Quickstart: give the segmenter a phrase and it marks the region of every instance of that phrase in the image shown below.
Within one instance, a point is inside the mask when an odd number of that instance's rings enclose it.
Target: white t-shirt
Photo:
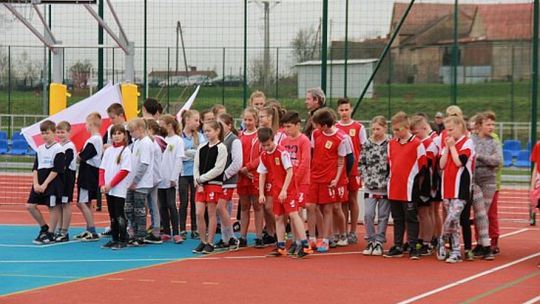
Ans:
[[[163,153],[158,143],[155,140],[151,143],[153,144],[152,148],[153,156],[153,187],[158,186],[162,180],[162,176],[160,171],[161,167],[162,157]]]
[[[102,156],[103,150],[103,144],[101,136],[98,134],[94,134],[86,141],[85,146],[90,143],[93,145],[97,153],[94,157],[91,158],[86,161],[87,164],[96,168],[99,168]],[[84,151],[84,146],[83,149]]]
[[[159,186],[160,189],[166,189],[170,188],[171,181],[178,183],[178,179],[182,168],[184,153],[184,143],[181,137],[177,135],[165,137],[165,142],[168,144],[162,156],[160,172],[162,179]]]
[[[121,146],[117,147],[112,146],[105,150],[101,164],[99,168],[105,170],[104,178],[105,184],[109,184],[116,175],[122,170],[126,170],[131,172],[132,168],[131,160],[131,153],[129,148]],[[126,198],[127,188],[129,185],[128,175],[119,183],[115,187],[111,188],[107,194],[117,197]],[[120,155],[120,161],[118,164],[118,158]]]
[[[154,178],[153,180],[154,171],[153,167],[154,163],[154,155],[153,151],[154,147],[154,144],[151,139],[147,136],[143,138],[134,141],[132,148],[132,156],[131,160],[132,164],[132,169],[129,175],[129,184],[133,183],[133,179],[137,171],[141,165],[143,163],[148,165],[147,170],[140,181],[137,183],[136,188],[154,188]]]
[[[65,143],[60,143],[64,151],[65,154],[70,148],[73,152],[73,158],[69,164],[66,164],[66,168],[70,169],[68,170],[76,171],[77,169],[77,158],[76,160],[77,155],[77,151],[75,146],[72,141],[68,141]]]

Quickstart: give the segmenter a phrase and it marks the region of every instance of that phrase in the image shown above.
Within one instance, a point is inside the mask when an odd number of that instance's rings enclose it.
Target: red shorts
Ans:
[[[358,176],[352,176],[350,177],[349,178],[348,187],[348,191],[353,192],[358,191],[361,187],[360,177]]]
[[[252,196],[257,197],[259,196],[259,192],[258,187],[255,186],[255,185],[252,185],[248,186],[238,186],[237,188],[237,192],[239,196]]]
[[[309,198],[308,203],[319,204],[337,203],[340,202],[348,201],[348,193],[346,185],[339,185],[335,188],[331,188],[325,183],[311,183],[309,190]]]
[[[272,184],[270,182],[266,182],[265,185],[265,187],[264,192],[265,196],[271,196],[272,194]]]
[[[231,201],[233,197],[234,191],[237,188],[222,188],[222,191],[219,197],[220,200]]]
[[[216,185],[204,185],[203,188],[203,192],[196,192],[195,200],[196,202],[213,203],[217,203],[221,195],[222,191],[222,186]]]
[[[309,189],[310,185],[309,184],[305,184],[298,187],[297,192],[298,192],[298,196],[297,203],[298,201],[298,206],[302,208],[305,208],[305,204],[308,199],[309,193]]]
[[[298,205],[296,200],[294,196],[291,195],[287,197],[287,199],[282,203],[280,202],[277,196],[273,196],[273,211],[275,216],[287,215],[293,212],[298,211]]]

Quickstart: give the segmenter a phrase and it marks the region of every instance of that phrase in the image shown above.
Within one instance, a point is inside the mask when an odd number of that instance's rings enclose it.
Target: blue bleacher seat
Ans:
[[[516,168],[517,167],[524,168],[530,168],[530,152],[527,150],[523,150],[519,151],[517,159],[515,163]]]
[[[530,152],[532,152],[532,145],[531,141],[528,141],[527,146],[527,150]]]
[[[22,140],[20,139],[16,139],[12,141],[12,148],[9,153],[9,154],[16,155],[24,155],[28,153],[28,150],[29,146],[25,139]]]
[[[503,143],[503,150],[507,150],[511,152],[512,156],[513,157],[517,157],[521,149],[521,142],[518,140],[505,140]]]
[[[37,154],[36,151],[35,151],[30,147],[26,154],[27,155],[31,156],[35,156]]]
[[[7,140],[7,132],[1,131],[0,132],[0,140],[4,140],[3,139]]]
[[[12,134],[12,141],[17,140],[23,140],[25,139],[23,135],[22,136],[21,132],[16,132]]]
[[[0,154],[4,154],[7,153],[8,149],[8,143],[7,139],[0,139]]]
[[[504,167],[508,167],[512,166],[512,156],[511,151],[507,150],[503,150],[503,165]]]

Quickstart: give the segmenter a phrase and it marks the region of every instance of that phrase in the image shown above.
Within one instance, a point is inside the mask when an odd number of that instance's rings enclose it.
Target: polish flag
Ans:
[[[50,120],[56,123],[63,121],[68,121],[71,125],[71,140],[75,145],[78,151],[81,151],[86,140],[90,137],[90,133],[86,130],[85,123],[85,119],[88,114],[92,112],[98,112],[102,118],[101,134],[104,134],[111,123],[107,113],[107,108],[114,103],[122,103],[122,98],[119,85],[113,85],[110,81],[107,85],[93,95],[63,110],[28,127],[22,129],[22,133],[31,147],[35,152],[43,142],[40,133],[40,123],[46,120]]]
[[[200,87],[200,85],[199,84],[194,92],[185,103],[181,109],[180,109],[176,115],[176,118],[178,122],[181,122],[182,120],[182,113],[190,109],[198,94]]]

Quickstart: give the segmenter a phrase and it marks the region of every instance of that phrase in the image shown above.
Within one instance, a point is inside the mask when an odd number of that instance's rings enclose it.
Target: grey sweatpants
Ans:
[[[160,234],[161,221],[159,208],[158,203],[158,186],[154,186],[156,187],[151,188],[147,194],[146,195],[147,207],[151,216],[152,232],[155,236],[159,236]]]
[[[364,225],[366,232],[365,239],[369,242],[375,242],[386,243],[386,231],[388,223],[390,212],[390,204],[387,199],[383,198],[367,197],[369,198],[365,198]],[[375,232],[375,227],[374,220],[377,212],[378,223],[377,226],[377,232]]]
[[[128,222],[130,229],[133,233],[133,237],[139,239],[143,239],[146,235],[146,214],[145,203],[146,193],[137,191],[128,190],[124,209]]]
[[[491,206],[492,201],[494,195],[496,191],[496,183],[490,184],[486,183],[481,185],[473,184],[473,199],[472,206],[474,211],[475,227],[476,231],[478,235],[478,243],[483,246],[490,246],[491,244],[489,236],[489,223],[488,212]]]

